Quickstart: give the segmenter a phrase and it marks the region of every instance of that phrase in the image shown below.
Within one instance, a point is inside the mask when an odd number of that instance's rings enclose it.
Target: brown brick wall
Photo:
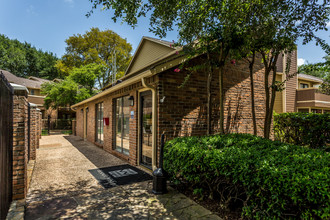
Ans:
[[[36,150],[38,147],[39,140],[38,137],[38,133],[39,115],[39,111],[35,108],[37,107],[31,107],[30,110],[30,158],[28,159],[33,160],[37,159],[36,158]]]
[[[41,118],[40,111],[35,108],[31,108],[30,129],[30,140],[28,137],[28,102],[25,95],[14,95],[13,98],[14,105],[13,114],[13,199],[16,200],[25,198],[27,191],[27,164],[30,159],[36,159],[36,150],[39,146],[39,140],[41,136]],[[28,158],[28,145],[30,141],[30,158]],[[21,90],[17,92],[20,94]]]
[[[201,72],[197,73],[192,73],[189,80],[183,88],[179,88],[188,72],[184,70],[177,73],[172,69],[159,75],[160,84],[158,93],[160,97],[165,96],[164,103],[158,103],[159,107],[158,123],[159,123],[158,134],[165,132],[168,140],[178,136],[206,135],[207,126],[207,94],[206,87],[207,77],[206,73]],[[226,65],[224,78],[225,102],[225,123],[224,125],[226,133],[253,133],[251,110],[250,81],[247,63],[240,61],[236,61],[236,65],[230,64]],[[263,125],[264,109],[264,101],[263,70],[260,63],[255,66],[256,72],[254,75],[255,79],[255,99],[257,123]],[[216,71],[213,75],[212,86],[212,127],[213,133],[219,132],[219,75]],[[258,134],[262,136],[262,131],[258,127]]]
[[[176,74],[173,68],[146,80],[157,88],[157,93],[158,99],[157,104],[158,108],[157,117],[157,144],[159,147],[160,135],[165,132],[167,140],[180,136],[205,135],[207,126],[206,120],[207,102],[206,84],[207,80],[207,76],[205,72],[192,73],[184,88],[178,88],[183,82],[188,73],[185,69]],[[132,164],[137,164],[138,155],[138,109],[139,105],[138,94],[138,90],[143,88],[141,81],[98,99],[77,108],[77,135],[83,137],[84,118],[81,109],[87,107],[89,108],[88,117],[88,131],[87,140],[95,144],[95,105],[100,102],[103,102],[104,110],[104,117],[109,118],[110,124],[104,127],[104,141],[103,145],[98,145],[106,151],[111,153],[128,161]],[[250,84],[248,64],[246,61],[236,61],[235,66],[229,62],[226,66],[224,78],[225,102],[225,123],[224,125],[226,133],[253,133],[251,109],[251,103]],[[134,118],[130,120],[130,153],[129,157],[121,154],[114,150],[113,142],[115,125],[113,112],[114,106],[114,99],[126,95],[133,96],[135,104],[129,111],[134,111]],[[262,137],[265,112],[264,68],[261,62],[257,62],[255,66],[255,71],[254,75],[255,83],[255,102],[257,122],[258,135]],[[215,71],[213,75],[212,86],[212,133],[219,133],[219,72]],[[164,102],[159,101],[165,96]],[[192,62],[204,62],[196,60]]]
[[[76,111],[77,118],[77,122],[76,129],[77,136],[84,137],[84,119],[83,114],[81,111],[82,108],[88,107],[89,111],[88,114],[88,129],[87,140],[93,143],[102,148],[106,151],[115,155],[123,159],[128,161],[132,164],[137,164],[137,154],[138,132],[138,111],[137,113],[138,105],[138,90],[143,88],[141,81],[132,85],[124,88],[111,94],[105,96],[99,99],[93,101],[83,106],[79,106]],[[129,148],[130,152],[129,156],[122,154],[114,150],[114,138],[113,140],[115,125],[114,120],[115,120],[113,112],[114,108],[114,102],[116,98],[122,97],[123,96],[134,96],[134,106],[130,107],[130,112],[134,110],[134,118],[130,120],[130,146]],[[103,102],[103,118],[109,118],[109,126],[104,126],[104,140],[102,145],[96,142],[95,133],[96,129],[95,124],[95,108],[96,104],[102,102]],[[157,77],[153,77],[151,80],[155,81]],[[150,82],[149,78],[148,82]]]
[[[27,191],[27,173],[28,151],[27,153],[28,147],[28,142],[27,138],[28,134],[28,126],[27,122],[28,110],[27,100],[25,96],[13,96],[14,103],[13,128],[13,200],[25,198]]]

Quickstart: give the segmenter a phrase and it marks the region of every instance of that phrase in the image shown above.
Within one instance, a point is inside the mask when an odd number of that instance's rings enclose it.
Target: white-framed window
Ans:
[[[98,142],[102,144],[104,140],[104,133],[103,116],[103,102],[102,102],[95,105],[96,121],[95,119],[96,124],[95,129],[96,127],[96,142]]]

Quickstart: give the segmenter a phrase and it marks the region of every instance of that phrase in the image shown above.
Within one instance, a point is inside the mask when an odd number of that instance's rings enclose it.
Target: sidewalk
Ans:
[[[104,189],[90,173],[89,170],[100,168],[127,164],[126,162],[119,159],[97,147],[90,143],[84,141],[77,137],[61,135],[55,135],[51,136],[43,136],[41,140],[40,147],[37,152],[37,157],[30,187],[26,201],[26,208],[25,219],[221,219],[197,204],[182,194],[179,193],[170,188],[168,194],[157,196],[151,193],[152,185],[152,181],[148,181],[121,186],[117,186],[109,189]]]

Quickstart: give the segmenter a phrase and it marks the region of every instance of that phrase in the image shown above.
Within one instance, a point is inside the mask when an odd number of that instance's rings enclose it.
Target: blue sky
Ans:
[[[97,27],[102,30],[106,29],[110,29],[114,31],[133,45],[134,52],[143,36],[148,36],[155,37],[148,29],[149,19],[140,19],[137,28],[134,29],[126,25],[119,22],[115,23],[111,20],[111,15],[109,11],[104,11],[96,10],[90,18],[86,18],[85,14],[91,9],[91,3],[87,0],[0,0],[0,33],[5,35],[12,39],[17,39],[22,42],[26,41],[38,48],[55,53],[60,58],[65,52],[65,39],[74,34],[83,34],[92,27]],[[312,63],[322,61],[322,58],[325,54],[320,47],[315,46],[315,42],[304,46],[298,41],[298,53],[299,63],[307,62]],[[326,32],[317,33],[330,44],[330,31]],[[168,34],[166,40],[176,40],[177,34],[173,32]]]

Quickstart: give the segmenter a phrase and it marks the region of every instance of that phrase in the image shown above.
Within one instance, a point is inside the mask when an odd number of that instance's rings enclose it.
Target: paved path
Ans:
[[[90,173],[88,170],[99,168],[126,164],[126,162],[119,159],[97,147],[90,143],[84,141],[77,137],[61,135],[54,135],[50,136],[43,136],[41,140],[40,147],[37,151],[37,158],[27,199],[25,219],[134,219],[221,219],[188,198],[170,188],[168,194],[155,196],[151,193],[152,181],[147,181],[123,186],[119,186],[108,189],[104,189]]]

